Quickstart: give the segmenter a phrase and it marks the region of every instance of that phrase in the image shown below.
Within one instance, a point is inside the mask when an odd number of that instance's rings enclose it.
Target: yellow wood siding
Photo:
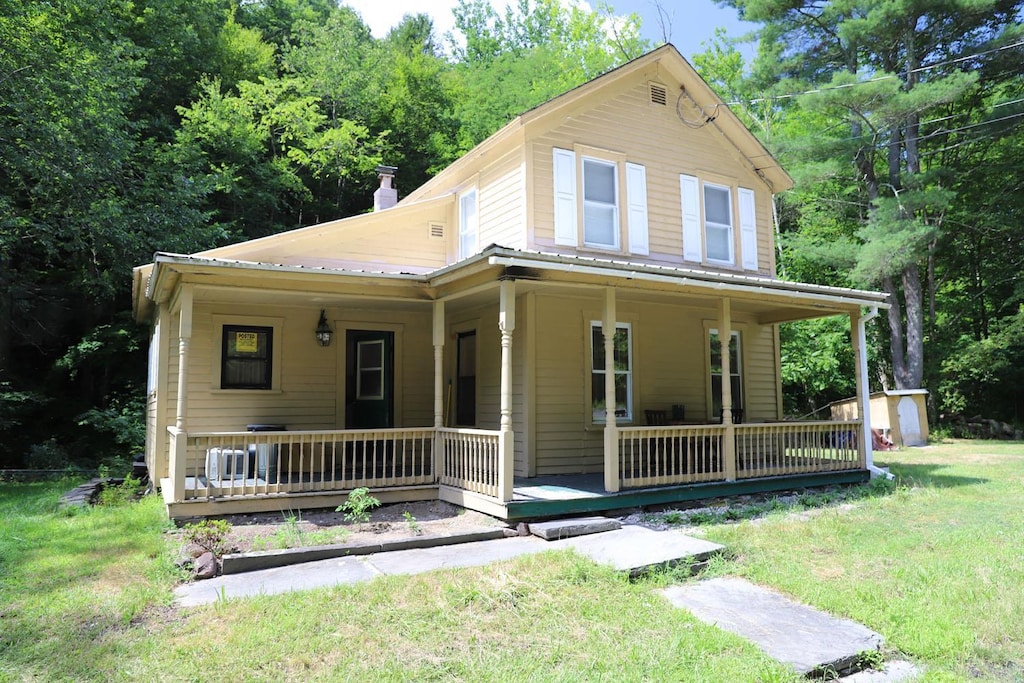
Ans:
[[[500,160],[480,175],[480,231],[478,244],[481,249],[492,244],[497,244],[511,248],[525,248],[525,212],[523,158],[522,152],[518,150]]]
[[[669,265],[701,265],[682,261],[682,220],[679,174],[687,174],[718,183],[725,181],[732,187],[735,242],[739,250],[739,228],[736,216],[736,188],[743,187],[754,190],[758,241],[758,274],[774,276],[772,211],[770,192],[728,141],[711,125],[696,129],[684,125],[676,115],[675,95],[666,106],[650,105],[648,98],[648,88],[645,80],[570,117],[561,124],[531,140],[528,146],[530,179],[534,194],[532,232],[529,237],[530,247],[542,251],[603,255],[639,262]],[[650,256],[630,255],[625,247],[620,254],[556,246],[554,236],[553,174],[552,148],[573,149],[577,144],[626,155],[626,161],[643,165],[646,169]],[[669,93],[678,93],[678,88],[669,83]]]
[[[590,358],[589,322],[600,319],[603,308],[600,299],[538,293],[536,297],[536,437],[535,454],[537,475],[603,471],[603,425],[592,423],[589,406]],[[622,424],[645,425],[644,411],[648,409],[671,411],[672,404],[684,404],[687,420],[709,420],[707,401],[709,376],[705,326],[709,311],[705,308],[627,300],[617,301],[618,321],[630,323],[633,348],[633,419]],[[744,323],[745,392],[751,419],[774,419],[777,384],[774,371],[774,336],[772,328]]]

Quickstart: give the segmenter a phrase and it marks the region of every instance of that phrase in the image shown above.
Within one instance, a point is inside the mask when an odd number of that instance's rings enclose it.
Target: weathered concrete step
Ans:
[[[857,670],[862,653],[880,650],[883,641],[882,637],[861,624],[838,618],[792,600],[778,593],[736,578],[718,578],[665,589],[663,593],[673,605],[690,610],[699,619],[750,640],[770,656],[792,666],[802,675],[831,671],[841,674]]]
[[[570,547],[599,563],[609,565],[617,571],[627,572],[632,576],[637,576],[657,567],[687,564],[693,572],[702,566],[709,558],[720,553],[725,546],[702,539],[691,537],[677,531],[657,531],[643,527],[628,525],[616,531],[600,534],[582,536],[549,542],[552,547]]]
[[[528,524],[530,533],[534,535],[549,541],[621,529],[621,523],[616,519],[595,516],[591,517],[564,519],[541,522],[532,522]]]

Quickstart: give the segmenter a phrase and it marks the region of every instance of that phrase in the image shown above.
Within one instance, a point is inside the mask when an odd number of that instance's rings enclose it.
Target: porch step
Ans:
[[[792,600],[778,593],[737,578],[716,578],[683,586],[675,586],[661,591],[673,605],[689,610],[700,620],[748,639],[773,658],[789,664],[803,675],[828,675],[832,672],[842,675],[861,670],[883,644],[882,637],[861,624],[838,618]],[[906,670],[906,663],[892,662],[894,675],[906,674],[903,678],[865,678],[861,680],[904,680],[920,672]]]
[[[528,525],[530,533],[548,541],[585,535],[621,529],[621,524],[617,519],[593,516],[593,517],[563,519],[541,522],[532,522]]]

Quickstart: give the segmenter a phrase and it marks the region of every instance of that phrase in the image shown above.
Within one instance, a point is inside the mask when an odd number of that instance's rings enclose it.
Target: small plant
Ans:
[[[680,526],[684,524],[688,521],[688,516],[680,510],[668,510],[662,514],[662,522],[671,526]]]
[[[879,649],[861,651],[857,654],[856,663],[856,667],[860,669],[867,669],[880,670],[884,668],[884,655]]]
[[[369,494],[369,489],[366,487],[359,487],[351,491],[346,502],[336,508],[336,511],[345,513],[344,517],[347,522],[364,523],[369,522],[370,518],[370,511],[381,504],[378,499]]]
[[[138,492],[140,484],[140,481],[129,475],[120,484],[103,486],[98,495],[97,504],[106,507],[114,507],[124,505],[132,501]]]
[[[200,522],[187,524],[184,528],[186,541],[197,545],[204,550],[212,553],[215,557],[219,557],[227,552],[226,538],[231,528],[230,523],[225,520],[211,520],[207,519]]]
[[[413,514],[407,510],[403,512],[403,517],[411,532],[416,535],[421,535],[422,530],[417,520]]]

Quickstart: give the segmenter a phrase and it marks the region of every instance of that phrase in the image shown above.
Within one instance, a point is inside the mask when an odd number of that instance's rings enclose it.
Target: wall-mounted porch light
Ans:
[[[318,343],[321,347],[326,347],[330,345],[333,333],[332,329],[329,326],[325,316],[325,311],[321,309],[319,321],[315,331],[315,335]]]

